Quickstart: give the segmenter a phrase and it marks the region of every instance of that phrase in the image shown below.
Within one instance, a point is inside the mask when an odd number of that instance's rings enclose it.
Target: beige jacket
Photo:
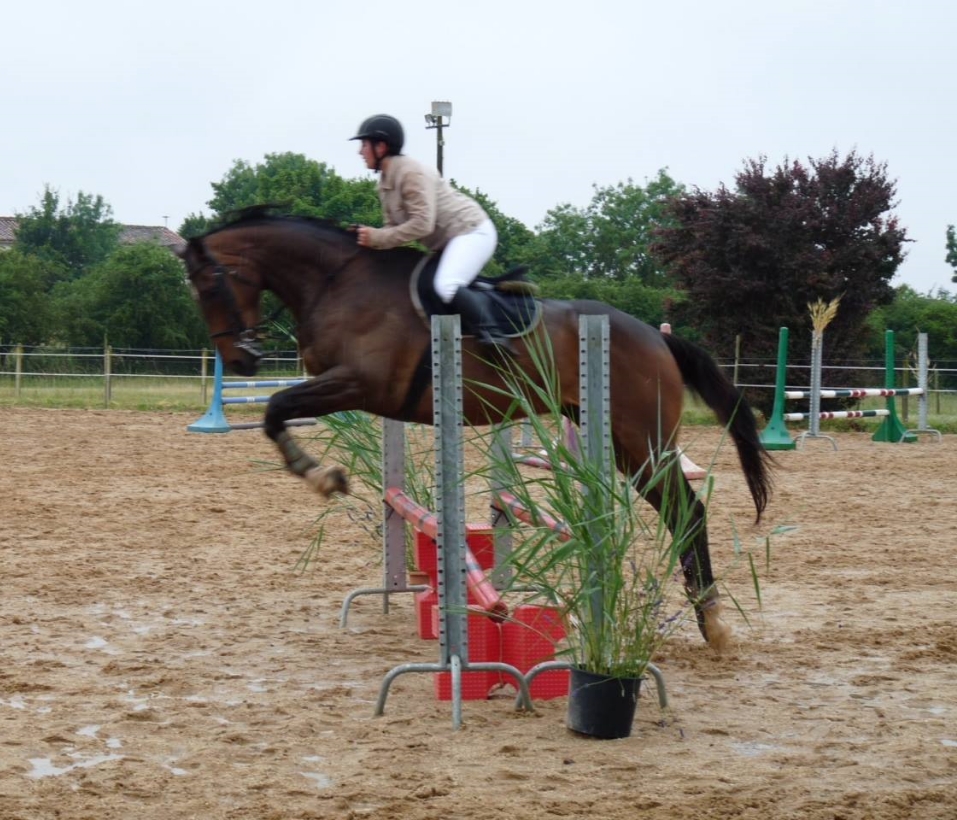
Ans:
[[[381,249],[391,248],[417,240],[431,250],[441,249],[454,237],[472,231],[488,217],[484,210],[471,198],[457,191],[432,168],[404,155],[390,156],[387,166],[381,173],[379,183],[379,195],[386,227],[369,229],[370,247]]]

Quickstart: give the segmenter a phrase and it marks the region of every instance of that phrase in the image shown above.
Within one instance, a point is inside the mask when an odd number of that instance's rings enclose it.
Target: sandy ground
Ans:
[[[838,453],[822,440],[778,456],[777,490],[765,524],[752,530],[748,496],[728,446],[716,453],[712,529],[713,560],[742,601],[753,601],[746,574],[732,570],[732,520],[748,543],[787,523],[798,529],[774,539],[771,572],[763,581],[763,609],[749,627],[738,618],[734,651],[717,658],[690,627],[677,635],[659,659],[672,703],[663,714],[652,696],[642,697],[632,737],[616,742],[575,737],[564,728],[565,699],[538,703],[535,715],[516,714],[508,697],[465,703],[463,730],[452,731],[450,705],[435,700],[429,675],[404,675],[393,685],[384,717],[372,716],[383,674],[399,663],[437,660],[436,644],[416,639],[411,599],[400,596],[387,617],[373,597],[356,602],[346,631],[338,628],[339,608],[347,591],[380,581],[379,545],[338,513],[320,571],[294,572],[321,503],[291,476],[261,470],[255,461],[275,457],[261,434],[188,435],[188,415],[0,409],[0,577],[0,819],[391,818],[402,820],[433,818],[807,818],[957,818],[957,566],[953,556],[957,538],[957,437],[902,446],[872,443],[867,433],[837,435]],[[695,461],[710,462],[719,438],[715,430],[689,429],[684,437]]]

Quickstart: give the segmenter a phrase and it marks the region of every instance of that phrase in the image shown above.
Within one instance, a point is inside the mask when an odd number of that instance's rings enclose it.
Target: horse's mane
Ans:
[[[297,215],[284,212],[281,207],[273,204],[257,204],[229,212],[224,219],[204,234],[203,238],[223,231],[241,227],[287,224],[307,226],[324,233],[331,233],[345,241],[355,242],[355,235],[332,220],[304,215]]]
[[[354,247],[356,243],[356,236],[354,232],[343,227],[334,220],[303,215],[295,215],[284,211],[281,206],[270,204],[258,204],[232,211],[226,215],[224,219],[202,235],[201,239],[228,230],[245,227],[264,226],[292,226],[302,228],[322,239],[340,242]],[[422,256],[422,252],[410,247],[400,247],[388,250],[375,252],[394,258],[396,262],[407,264]]]

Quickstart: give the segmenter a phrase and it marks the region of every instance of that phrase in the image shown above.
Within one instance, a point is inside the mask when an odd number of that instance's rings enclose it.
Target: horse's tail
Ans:
[[[771,458],[760,440],[757,424],[753,411],[741,393],[721,370],[711,356],[698,346],[670,334],[661,334],[677,363],[686,386],[699,396],[715,413],[720,421],[728,430],[735,444],[746,481],[755,504],[758,522],[770,499],[772,484],[770,469]]]

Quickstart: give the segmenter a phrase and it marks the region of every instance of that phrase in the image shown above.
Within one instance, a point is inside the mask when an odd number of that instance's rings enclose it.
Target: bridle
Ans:
[[[247,278],[234,269],[230,269],[218,262],[204,249],[205,260],[206,264],[200,267],[189,277],[192,282],[206,267],[212,267],[213,287],[205,292],[200,292],[200,299],[218,302],[231,313],[231,327],[225,330],[210,334],[211,339],[226,337],[233,337],[235,347],[251,356],[258,362],[264,354],[260,342],[268,337],[267,329],[288,306],[281,304],[269,316],[252,326],[246,325],[232,289],[226,280],[227,276],[239,284],[259,290],[263,289],[262,283]],[[360,248],[356,246],[355,251],[340,262],[340,264],[326,274],[326,278],[331,281],[359,254]]]
[[[244,277],[236,271],[227,269],[222,264],[213,264],[213,278],[214,286],[205,298],[223,302],[231,314],[231,328],[209,335],[213,339],[230,336],[235,338],[234,346],[259,361],[264,354],[260,341],[265,337],[264,328],[274,320],[284,308],[280,307],[272,315],[253,326],[246,325],[231,287],[227,284],[226,277],[229,277],[240,284],[261,290],[261,285]]]

